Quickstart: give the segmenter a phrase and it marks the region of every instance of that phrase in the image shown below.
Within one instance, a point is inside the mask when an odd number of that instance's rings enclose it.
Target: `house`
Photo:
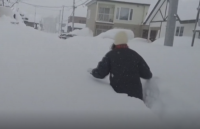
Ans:
[[[78,30],[76,29],[80,30],[86,27],[86,24],[84,23],[74,23],[74,30]],[[71,22],[67,24],[67,32],[71,32],[72,30],[72,22]]]
[[[87,14],[86,27],[93,31],[94,35],[95,36],[110,29],[115,28],[131,29],[134,33],[136,38],[137,37],[141,37],[142,35],[143,29],[148,29],[148,25],[143,25],[143,22],[147,14],[150,4],[153,0],[92,0],[85,5],[88,7]]]
[[[179,0],[178,11],[176,15],[176,21],[175,36],[188,36],[192,37],[193,36],[193,32],[195,28],[197,12],[197,9],[199,4],[199,0]],[[154,6],[149,12],[145,20],[144,21],[144,25],[149,25],[149,29],[144,31],[146,32],[146,34],[142,36],[145,38],[151,39],[151,32],[154,31],[157,33],[156,39],[159,38],[164,37],[166,32],[167,19],[168,17],[169,0],[159,0],[152,6]],[[196,38],[200,38],[200,34],[199,32],[196,36]]]
[[[74,16],[74,30],[79,29],[79,30],[83,28],[85,28],[86,24],[86,17]],[[72,28],[73,16],[69,16],[71,17],[68,17],[67,25],[65,29],[67,32],[71,32],[72,30]]]
[[[84,17],[74,16],[74,23],[79,23],[86,24],[86,17]],[[70,16],[68,19],[68,23],[72,23],[73,16]]]

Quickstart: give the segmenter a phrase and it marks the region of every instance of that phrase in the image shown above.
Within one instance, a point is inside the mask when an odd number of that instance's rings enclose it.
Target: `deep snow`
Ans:
[[[126,122],[126,126],[121,128],[141,126],[149,128],[153,126],[171,127],[177,128],[200,127],[199,121],[200,117],[200,96],[199,92],[200,62],[199,56],[200,52],[198,48],[182,47],[175,47],[171,48],[138,41],[130,40],[129,46],[141,54],[150,66],[155,77],[149,82],[142,80],[146,97],[146,105],[138,99],[130,98],[124,94],[116,94],[109,85],[108,78],[104,80],[96,80],[87,73],[87,69],[96,67],[98,63],[109,49],[112,43],[112,39],[104,39],[100,37],[76,37],[65,40],[58,39],[57,35],[44,33],[27,27],[10,24],[9,19],[5,18],[0,18],[0,71],[0,114],[9,115],[21,113],[22,114],[62,114],[70,117],[78,114],[79,122],[92,123],[96,120],[103,125],[107,122],[110,126],[114,124],[116,128]],[[99,118],[92,118],[98,114]],[[94,116],[89,119],[87,115]]]

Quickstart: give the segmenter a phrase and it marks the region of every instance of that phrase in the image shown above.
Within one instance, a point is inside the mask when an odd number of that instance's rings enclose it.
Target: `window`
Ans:
[[[133,10],[132,8],[130,11],[129,21],[130,20],[132,20]]]
[[[176,30],[176,34],[174,35],[179,36],[183,36],[184,28],[185,27],[177,27]]]
[[[117,10],[116,19],[119,19],[119,13],[120,9],[118,7]]]
[[[99,7],[101,8],[99,8],[99,13],[102,14],[110,14],[110,8]]]
[[[200,31],[198,37],[200,40]]]
[[[117,8],[116,19],[120,20],[124,20],[129,21],[127,20],[132,20],[133,13],[133,9],[125,8]]]
[[[113,14],[111,14],[111,8],[101,7],[99,7],[98,21],[112,22],[113,22]]]
[[[129,16],[129,9],[127,8],[121,8],[120,15],[119,19],[122,20],[128,20]]]
[[[198,21],[198,25],[200,28],[200,18]]]

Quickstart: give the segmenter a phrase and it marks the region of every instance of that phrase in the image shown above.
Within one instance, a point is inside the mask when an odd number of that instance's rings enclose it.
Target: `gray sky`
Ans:
[[[35,4],[36,5],[53,6],[64,6],[62,5],[68,6],[72,6],[73,4],[73,0],[20,0],[27,3]],[[54,15],[52,16],[59,15],[59,11],[60,13],[61,8],[36,8],[36,10],[37,15],[45,16]],[[35,8],[32,6],[21,3],[19,4],[20,10],[24,11],[22,12],[27,12],[29,14],[34,14],[35,10]],[[85,6],[79,6],[76,10],[75,15],[78,16],[83,16],[85,17],[87,13],[87,7]],[[64,16],[66,20],[72,13],[72,8],[67,8],[66,6]],[[86,1],[87,0],[76,0],[76,5],[82,4],[82,3]]]
[[[52,6],[64,6],[62,5],[68,6],[72,6],[73,4],[73,0],[21,0],[21,1],[37,5]],[[52,9],[46,8],[36,8],[37,15],[46,16],[52,15],[55,16],[59,15],[59,13],[61,9],[55,8],[50,8]],[[19,5],[20,9],[24,12],[26,12],[30,14],[34,14],[35,10],[35,8],[32,6],[31,6],[24,4],[20,3]],[[77,8],[75,14],[77,16],[82,16],[86,17],[87,11],[87,7],[85,6],[81,6]],[[65,8],[64,19],[67,19],[72,13],[72,9],[69,8]],[[128,1],[139,2],[145,2],[150,3],[156,1],[154,0],[130,0]],[[76,0],[76,5],[78,5],[86,1],[87,0]]]

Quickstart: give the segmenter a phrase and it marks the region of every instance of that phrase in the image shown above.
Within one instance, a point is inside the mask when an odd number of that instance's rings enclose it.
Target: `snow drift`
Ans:
[[[174,40],[174,45],[172,46],[177,47],[191,47],[192,39],[192,37],[175,37]],[[164,46],[164,38],[161,38],[157,39],[157,40],[152,43],[156,45],[160,45]],[[195,47],[196,47],[200,48],[200,39],[195,38],[194,48]]]
[[[112,29],[110,30],[109,30],[100,34],[101,35],[99,35],[95,37],[101,38],[105,38],[114,39],[115,35],[120,31],[125,31],[127,33],[129,40],[133,39],[134,38],[134,34],[132,30],[124,29]]]
[[[87,69],[91,67],[95,67],[105,52],[109,50],[108,44],[110,44],[111,40],[96,40],[96,38],[83,37],[71,38],[68,40],[60,40],[55,36],[34,30],[27,27],[14,26],[9,23],[2,22],[0,17],[0,29],[1,33],[0,37],[1,41],[0,46],[0,59],[1,57],[0,68],[0,104],[1,102],[0,113],[5,117],[1,118],[1,122],[5,120],[9,116],[9,121],[15,120],[13,116],[18,116],[25,124],[29,120],[26,115],[35,116],[34,120],[41,123],[42,119],[35,119],[44,115],[49,125],[56,122],[60,122],[61,116],[65,124],[72,125],[76,119],[76,123],[83,123],[80,125],[97,128],[106,127],[114,128],[121,127],[131,128],[139,126],[144,128],[147,126],[161,127],[161,123],[157,116],[148,109],[143,102],[137,99],[131,98],[124,94],[116,94],[109,85],[108,80],[96,80],[87,73]],[[46,117],[50,115],[52,117]]]
[[[59,121],[72,126],[79,126],[86,127],[103,128],[136,128],[139,126],[142,128],[178,128],[199,128],[200,98],[199,90],[200,62],[199,56],[200,52],[198,48],[174,47],[166,47],[158,45],[130,41],[128,45],[142,55],[149,65],[155,77],[149,81],[142,80],[146,105],[138,99],[130,98],[124,94],[116,94],[109,85],[108,78],[101,80],[95,79],[87,73],[87,69],[96,67],[98,63],[109,50],[112,43],[112,39],[108,39],[93,37],[76,37],[65,40],[59,40],[56,35],[49,34],[25,27],[14,25],[7,23],[0,18],[0,59],[1,57],[0,66],[0,114],[7,117],[0,117],[1,122],[9,118],[10,125],[15,115],[21,123],[27,123],[27,121],[37,121],[39,124],[44,122],[36,117],[50,118],[46,121],[48,125],[55,124]],[[36,118],[27,120],[27,114]]]
[[[68,34],[72,34],[78,36],[92,37],[93,36],[93,32],[88,28],[84,28],[80,30],[78,30],[78,29],[71,32]]]

